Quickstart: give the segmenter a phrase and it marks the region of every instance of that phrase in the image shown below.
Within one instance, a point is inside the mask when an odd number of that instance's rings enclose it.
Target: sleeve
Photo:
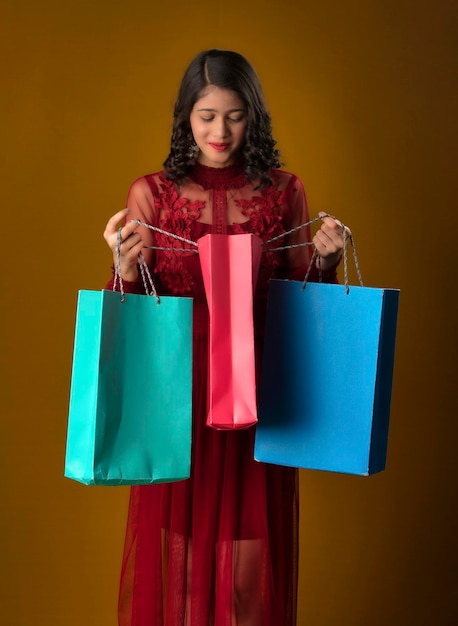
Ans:
[[[312,236],[309,224],[298,230],[290,235],[286,238],[285,245],[295,245],[308,243],[311,245],[306,245],[299,247],[295,247],[285,250],[286,254],[287,278],[291,280],[303,280],[305,276],[312,257],[314,248],[312,242]],[[291,175],[291,179],[286,189],[287,202],[289,210],[289,223],[285,222],[285,226],[287,230],[291,230],[302,224],[307,224],[310,220],[305,190],[302,182],[296,175]],[[327,271],[321,271],[321,282],[337,283],[337,265]],[[320,273],[314,262],[309,275],[309,282],[318,282],[320,279]]]
[[[130,212],[126,218],[126,222],[133,219],[137,219],[145,224],[158,225],[159,217],[158,204],[155,198],[157,187],[152,175],[139,178],[133,182],[129,189],[127,197],[126,207],[130,209]],[[134,281],[123,281],[124,289],[126,293],[132,293],[143,294],[145,291],[141,277],[140,272],[138,278]],[[150,246],[154,245],[154,236],[153,231],[143,226],[138,226],[138,230],[141,234],[144,246]],[[153,268],[155,263],[155,251],[144,247],[143,252],[146,263],[149,268]],[[112,265],[112,277],[106,286],[106,289],[113,289],[114,279],[114,268]]]

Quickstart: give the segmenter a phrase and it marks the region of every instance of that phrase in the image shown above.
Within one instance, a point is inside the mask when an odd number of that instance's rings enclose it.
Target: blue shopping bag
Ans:
[[[65,476],[88,485],[137,485],[181,480],[189,477],[191,446],[192,324],[192,299],[188,298],[129,294],[124,296],[114,291],[79,291],[77,311],[65,465]]]
[[[399,294],[399,290],[316,283],[308,283],[305,289],[300,281],[270,280],[266,328],[254,455],[256,460],[293,467],[363,475],[368,475],[385,470],[386,461]]]

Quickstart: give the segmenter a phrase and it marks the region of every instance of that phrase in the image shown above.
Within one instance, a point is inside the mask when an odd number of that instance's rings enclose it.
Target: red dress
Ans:
[[[296,617],[298,495],[297,490],[297,470],[253,461],[254,428],[238,431],[217,431],[206,426],[207,343],[208,313],[198,254],[145,250],[145,257],[152,270],[159,293],[193,296],[193,439],[191,476],[189,480],[158,485],[132,487],[120,587],[119,626],[295,626]],[[179,187],[167,180],[162,171],[137,179],[130,188],[127,204],[131,211],[129,216],[192,240],[210,232],[233,234],[247,232],[255,233],[265,241],[308,220],[305,196],[300,179],[281,170],[273,170],[274,186],[257,191],[237,165],[217,170],[197,164],[188,180]],[[310,257],[310,247],[299,247],[283,252],[264,253],[255,296],[255,330],[259,361],[268,277],[303,277]],[[186,247],[183,243],[140,227],[146,245]],[[283,243],[310,241],[310,232],[305,227]],[[142,292],[141,281],[125,284],[126,291]]]

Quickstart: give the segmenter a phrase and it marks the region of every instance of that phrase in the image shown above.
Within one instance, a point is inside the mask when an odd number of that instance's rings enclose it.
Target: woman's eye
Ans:
[[[228,122],[233,123],[238,123],[243,121],[245,116],[241,115],[243,116],[231,117],[226,118]],[[204,122],[211,122],[215,120],[215,116],[205,117],[201,116],[201,120]]]

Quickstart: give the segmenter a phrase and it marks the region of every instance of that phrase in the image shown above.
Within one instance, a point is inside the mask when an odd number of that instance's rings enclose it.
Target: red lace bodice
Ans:
[[[211,168],[196,163],[188,180],[179,187],[166,179],[164,172],[159,172],[139,178],[132,185],[129,191],[127,205],[131,210],[131,217],[193,241],[210,232],[220,234],[254,233],[261,238],[264,242],[307,221],[308,217],[305,195],[301,182],[296,176],[281,170],[272,170],[273,186],[258,190],[255,184],[249,182],[238,164],[223,168]],[[145,249],[144,255],[149,266],[153,268],[162,292],[178,295],[191,295],[198,301],[205,298],[198,257],[188,244],[142,227],[142,235],[146,246],[169,249]],[[310,257],[310,249],[306,247],[290,249],[284,252],[269,252],[267,245],[262,261],[258,284],[259,289],[266,288],[268,278],[275,276],[287,276],[290,272],[307,265]],[[276,246],[310,241],[309,228],[303,228],[295,234],[277,242]]]

